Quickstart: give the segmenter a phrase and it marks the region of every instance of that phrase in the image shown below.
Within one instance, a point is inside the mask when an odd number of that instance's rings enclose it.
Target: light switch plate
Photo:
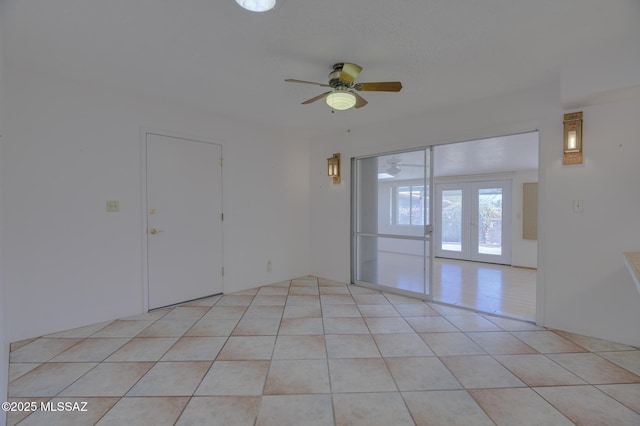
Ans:
[[[106,205],[106,211],[109,212],[119,212],[119,201],[117,200],[107,200]]]

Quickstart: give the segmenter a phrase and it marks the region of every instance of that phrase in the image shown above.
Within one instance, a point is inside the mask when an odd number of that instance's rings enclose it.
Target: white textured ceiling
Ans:
[[[538,132],[519,134],[473,141],[434,146],[434,155],[436,160],[434,166],[434,176],[438,177],[509,172],[538,169]]]
[[[463,176],[538,170],[538,131],[478,140],[434,146],[434,177],[444,177]],[[378,174],[388,174],[391,167],[396,166],[397,170],[391,176],[383,175],[386,180],[422,179],[425,173],[424,166],[425,162],[429,162],[423,151],[406,151],[408,152],[390,153],[377,158]]]
[[[336,124],[328,107],[321,101],[305,107],[299,103],[324,91],[321,87],[284,83],[285,77],[325,82],[334,62],[355,62],[364,68],[357,81],[401,80],[405,88],[399,93],[363,93],[370,105],[348,113],[352,128],[408,115],[417,115],[431,108],[504,93],[538,81],[559,70],[565,57],[586,54],[592,49],[604,49],[626,39],[640,16],[640,3],[636,0],[398,0],[392,1],[370,0],[282,0],[275,10],[261,15],[243,10],[230,0],[5,0],[1,3],[5,66],[51,73],[185,104],[206,108],[214,114],[240,118],[258,124],[312,136],[331,132]]]

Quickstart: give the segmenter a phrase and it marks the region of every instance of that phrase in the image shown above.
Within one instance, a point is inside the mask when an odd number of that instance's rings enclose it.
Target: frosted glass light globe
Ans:
[[[346,110],[355,106],[356,102],[356,97],[352,93],[344,91],[338,91],[328,95],[326,99],[326,103],[335,110]]]
[[[236,0],[237,4],[246,9],[251,11],[258,12],[263,12],[268,11],[274,8],[277,0]]]

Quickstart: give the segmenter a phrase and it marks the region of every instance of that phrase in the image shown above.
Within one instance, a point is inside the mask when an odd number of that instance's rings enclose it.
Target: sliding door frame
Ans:
[[[433,269],[434,247],[433,235],[434,193],[433,175],[434,163],[434,150],[432,146],[414,148],[356,157],[351,157],[351,279],[351,283],[381,291],[420,298],[426,300],[432,300],[433,290]],[[381,233],[367,233],[358,231],[360,184],[361,184],[358,171],[358,161],[370,158],[382,157],[414,151],[424,151],[424,155],[428,157],[428,162],[424,161],[423,185],[428,189],[428,214],[424,215],[422,235],[417,236]],[[359,280],[358,241],[360,237],[384,238],[409,241],[422,241],[424,245],[423,262],[424,268],[422,293],[415,292],[394,287]]]

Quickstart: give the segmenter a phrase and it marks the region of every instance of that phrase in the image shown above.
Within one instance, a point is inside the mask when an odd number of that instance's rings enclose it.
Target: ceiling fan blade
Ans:
[[[287,82],[300,83],[307,84],[311,84],[324,87],[332,87],[327,84],[314,82],[301,80],[293,79],[286,79],[283,81]]]
[[[355,96],[356,97],[356,101],[355,108],[360,108],[368,104],[368,101],[367,101],[361,96],[357,93],[356,92],[352,92]]]
[[[370,82],[366,83],[358,83],[353,86],[355,90],[364,91],[378,91],[395,92],[399,92],[402,88],[401,82]]]
[[[329,91],[322,94],[312,98],[306,101],[302,102],[302,104],[309,104],[326,97],[331,93],[334,91]]]
[[[358,65],[351,63],[343,63],[342,71],[339,78],[345,82],[350,83],[354,82],[355,78],[359,75],[363,68]]]

